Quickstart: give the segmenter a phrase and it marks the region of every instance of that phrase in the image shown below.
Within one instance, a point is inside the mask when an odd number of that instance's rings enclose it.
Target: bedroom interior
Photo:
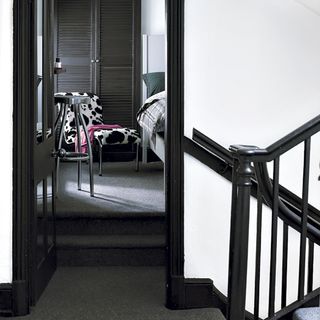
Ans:
[[[166,231],[164,165],[165,156],[164,137],[166,110],[165,75],[166,66],[165,1],[133,0],[55,0],[54,5],[54,36],[52,40],[55,62],[53,91],[45,87],[45,49],[43,37],[46,26],[42,21],[43,0],[37,0],[37,76],[36,146],[40,144],[53,134],[57,151],[53,154],[56,160],[56,175],[40,182],[37,189],[37,262],[41,263],[44,253],[44,209],[45,204],[55,201],[55,218],[58,267],[151,266],[157,267],[157,278],[163,278],[166,255]],[[53,116],[42,114],[43,106],[49,100],[54,101]],[[155,21],[150,18],[159,7]],[[50,199],[53,188],[56,192],[56,198]],[[42,294],[39,288],[36,299]],[[156,8],[151,7],[156,3]]]

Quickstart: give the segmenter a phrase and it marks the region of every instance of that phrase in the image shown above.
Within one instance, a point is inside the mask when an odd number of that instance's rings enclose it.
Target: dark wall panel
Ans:
[[[57,56],[61,58],[63,65],[67,70],[67,72],[59,75],[58,78],[58,91],[86,91],[91,92],[92,90],[91,70],[92,66],[91,60],[92,54],[92,32],[93,28],[92,23],[92,0],[57,0]]]
[[[100,97],[104,107],[104,118],[106,122],[118,123],[123,126],[127,126],[131,127],[133,124],[133,53],[134,35],[133,24],[134,0],[101,0],[100,9]]]
[[[108,123],[116,123],[125,126],[132,127],[132,74],[131,70],[126,69],[114,68],[115,69],[107,68],[102,68],[101,73],[101,87],[100,98],[104,107],[103,108],[103,113],[104,121]]]

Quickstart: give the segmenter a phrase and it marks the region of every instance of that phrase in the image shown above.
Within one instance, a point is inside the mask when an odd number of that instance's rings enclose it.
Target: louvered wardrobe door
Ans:
[[[103,106],[104,120],[108,123],[116,123],[125,126],[131,127],[133,124],[133,33],[133,24],[134,4],[134,0],[100,0],[100,64],[99,93]]]
[[[57,90],[60,92],[68,92],[73,91],[78,92],[93,92],[93,73],[91,60],[93,56],[92,37],[93,28],[92,19],[94,1],[88,0],[57,0],[57,56],[60,57],[63,65],[68,71],[59,75],[57,83]]]

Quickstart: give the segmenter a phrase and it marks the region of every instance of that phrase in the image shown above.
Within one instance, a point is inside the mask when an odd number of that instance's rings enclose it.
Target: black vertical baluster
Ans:
[[[314,244],[310,239],[309,241],[309,246],[308,263],[308,293],[312,292],[313,288],[313,278],[314,260]]]
[[[305,286],[305,279],[306,257],[306,244],[307,230],[308,208],[309,184],[310,160],[310,145],[311,140],[309,138],[305,140],[304,147],[304,157],[303,180],[303,190],[302,199],[303,203],[302,208],[301,234],[300,241],[300,250],[299,273],[299,278],[298,299],[302,300],[304,296]]]
[[[232,178],[232,194],[231,213],[230,234],[229,256],[229,264],[228,285],[228,305],[230,310],[232,308],[231,304],[232,304],[231,300],[230,293],[233,289],[231,287],[231,282],[230,278],[232,277],[232,271],[231,262],[230,260],[231,252],[233,252],[233,246],[235,234],[236,220],[237,201],[238,195],[238,187],[237,183],[238,177],[238,173],[239,161],[235,158],[233,163]],[[231,318],[231,312],[229,309],[228,312],[227,319],[230,320]]]
[[[245,320],[246,287],[247,279],[247,271],[248,249],[250,202],[252,169],[251,166],[250,161],[246,159],[241,159],[239,162],[235,160],[234,165],[234,170],[238,169],[236,174],[234,171],[233,188],[233,193],[232,200],[235,201],[232,205],[231,218],[231,233],[230,240],[229,263],[228,292],[228,320]]]
[[[259,315],[260,293],[260,281],[261,259],[261,241],[262,219],[262,198],[260,190],[258,188],[257,197],[257,225],[256,246],[256,256],[255,277],[255,288],[254,309],[254,320],[259,320]]]
[[[281,306],[282,308],[286,307],[287,301],[287,277],[288,249],[288,225],[285,223],[283,223],[283,249],[282,268],[282,283],[281,302]]]
[[[277,240],[278,222],[279,200],[279,168],[280,160],[278,156],[274,161],[273,187],[273,195],[272,218],[271,242],[270,275],[269,294],[269,317],[273,316],[275,312],[275,302],[276,280],[276,275],[277,253]]]
[[[232,191],[231,202],[232,200],[231,207],[231,215],[230,234],[230,244],[233,243],[234,239],[234,234],[236,218],[237,201],[238,195],[238,187],[237,182],[238,178],[238,174],[239,161],[236,159],[234,159],[232,174]],[[230,250],[232,249],[230,245]]]

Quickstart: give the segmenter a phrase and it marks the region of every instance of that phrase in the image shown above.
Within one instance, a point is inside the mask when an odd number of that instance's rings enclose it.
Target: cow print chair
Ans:
[[[88,104],[81,104],[81,112],[87,127],[88,128],[93,125],[98,125],[103,124],[102,107],[99,97],[93,94],[89,93],[85,93],[73,92],[67,93],[57,93],[57,95],[66,95],[71,96],[75,95],[76,96],[81,95],[90,97],[92,103]],[[77,134],[76,127],[74,112],[68,107],[64,133],[65,143],[69,145],[75,143]],[[60,107],[58,103],[58,110]]]
[[[99,129],[94,132],[94,141],[98,142],[99,150],[99,175],[102,176],[102,152],[103,146],[110,145],[119,145],[136,144],[136,170],[139,171],[139,148],[141,141],[140,135],[138,131],[134,129],[119,127],[121,128],[105,129]],[[60,95],[81,95],[91,97],[91,103],[87,105],[82,103],[81,107],[81,111],[88,130],[91,125],[100,125],[104,124],[103,118],[101,101],[97,95],[90,93],[68,92],[70,93],[56,93]],[[64,132],[65,142],[68,144],[75,144],[77,134],[74,113],[69,107],[67,113],[67,117]]]

